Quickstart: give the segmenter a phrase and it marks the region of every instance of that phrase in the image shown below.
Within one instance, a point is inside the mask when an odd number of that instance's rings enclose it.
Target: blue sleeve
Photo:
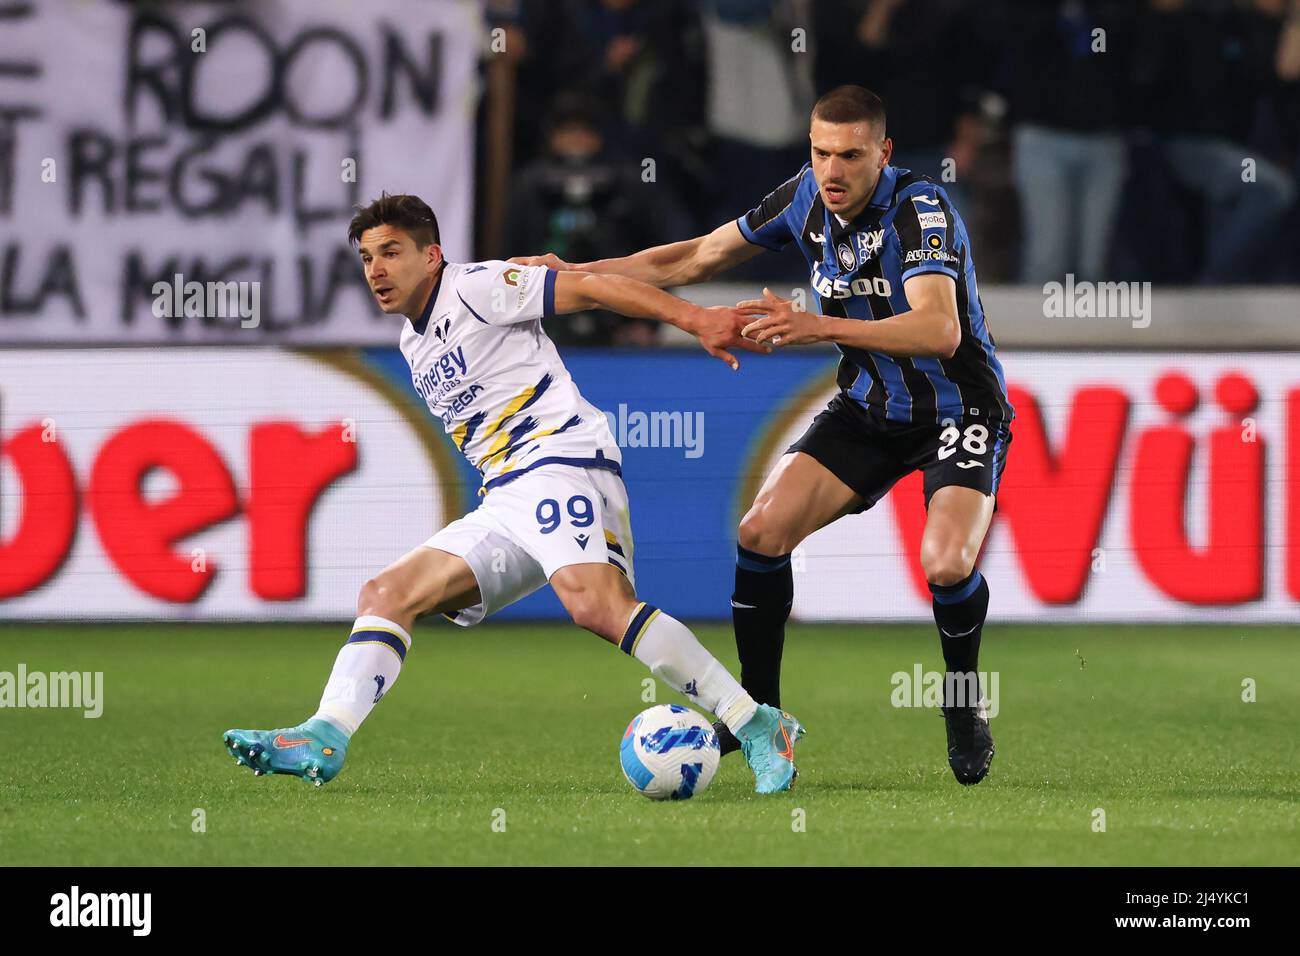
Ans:
[[[898,208],[893,223],[900,242],[900,258],[901,280],[905,282],[914,275],[925,273],[941,273],[959,281],[962,258],[957,247],[957,222],[955,213],[942,193],[931,186],[910,191],[898,199]]]
[[[737,220],[737,224],[744,238],[751,243],[773,251],[780,251],[795,239],[795,227],[789,221],[788,214],[806,168],[768,194],[760,204]]]

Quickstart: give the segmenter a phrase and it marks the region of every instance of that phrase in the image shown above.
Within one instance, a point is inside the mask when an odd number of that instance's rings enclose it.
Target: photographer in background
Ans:
[[[665,183],[642,182],[637,164],[612,158],[606,148],[606,137],[593,104],[578,94],[563,94],[545,124],[545,153],[516,175],[505,233],[511,250],[547,249],[568,261],[588,261],[620,255],[668,240],[663,222],[679,204]],[[609,345],[650,345],[656,341],[659,323],[627,318],[600,311],[579,313],[548,331],[558,344]]]

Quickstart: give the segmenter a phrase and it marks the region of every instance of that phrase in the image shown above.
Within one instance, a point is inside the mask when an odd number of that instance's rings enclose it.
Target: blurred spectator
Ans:
[[[705,47],[697,4],[692,0],[491,0],[512,11],[508,17],[500,9],[492,22],[518,34],[524,50],[519,61],[514,135],[516,166],[530,161],[545,149],[543,121],[561,91],[580,91],[590,99],[606,133],[608,152],[637,161],[655,160],[655,180],[690,203],[673,204],[677,211],[695,206],[706,194],[704,87],[706,83]],[[683,234],[700,226],[692,220],[675,224]]]
[[[983,138],[982,123],[978,116],[978,97],[988,78],[981,65],[988,59],[975,44],[981,8],[965,0],[817,0],[817,88],[820,93],[846,83],[861,84],[881,96],[887,107],[887,131],[894,144],[893,165],[918,171],[943,184],[964,219],[973,216],[966,181]]]
[[[707,0],[704,6],[704,25],[707,42],[709,72],[707,123],[716,146],[729,156],[739,150],[743,160],[763,167],[760,172],[742,164],[733,170],[731,185],[744,202],[751,202],[755,190],[769,191],[776,183],[790,177],[808,158],[808,115],[814,99],[810,71],[811,56],[793,49],[792,29],[805,20],[798,15],[804,4],[788,0]]]
[[[480,133],[480,256],[514,255],[520,251],[504,232],[509,214],[502,201],[511,191],[512,171],[546,152],[547,131],[544,125],[558,94],[569,89],[585,92],[603,128],[606,152],[637,161],[653,160],[653,183],[685,200],[664,202],[664,215],[682,217],[669,225],[673,234],[688,234],[700,226],[687,212],[702,203],[707,181],[703,111],[704,58],[702,33],[694,0],[487,0],[487,25],[504,31],[504,51],[495,51],[486,58],[486,93]]]
[[[583,90],[599,104],[612,152],[640,163],[653,159],[655,182],[681,196],[686,204],[677,208],[696,209],[707,194],[709,175],[703,156],[707,142],[704,90],[707,84],[705,45],[697,0],[561,0],[547,4],[548,16],[561,9],[574,30],[560,41],[568,50],[564,87]],[[673,224],[683,234],[698,226],[695,220]]]
[[[1006,0],[1004,28],[1000,32],[1004,54],[999,83],[1008,102],[1013,131],[1012,158],[1021,206],[1022,236],[1022,281],[1039,284],[1073,273],[1078,279],[1097,280],[1105,275],[1119,202],[1127,171],[1126,131],[1130,125],[1130,88],[1132,0]]]
[[[628,136],[650,148],[702,130],[704,119],[702,90],[706,82],[703,39],[697,3],[692,0],[569,0],[547,6],[568,8],[568,18],[576,29],[565,45],[571,48],[567,87],[583,89],[600,100],[613,133]],[[648,148],[636,147],[636,155],[648,155]]]
[[[698,234],[747,210],[807,160],[807,110],[817,94],[845,82],[866,85],[886,99],[895,166],[919,170],[945,184],[982,250],[981,275],[1041,283],[1072,273],[1079,279],[1107,278],[1112,261],[1130,271],[1124,278],[1207,282],[1300,281],[1300,257],[1277,252],[1300,247],[1300,217],[1286,215],[1300,184],[1300,0],[488,0],[494,23],[509,31],[509,94],[489,61],[489,98],[504,104],[481,142],[487,171],[480,178],[486,223],[509,223],[508,238],[480,251],[493,256],[552,250],[577,261]],[[585,91],[584,124],[558,129],[546,121],[562,90]],[[801,259],[764,256],[733,277],[798,278],[806,271]],[[609,327],[600,319],[593,341],[642,334],[642,326]],[[637,177],[646,159],[654,160],[652,181]],[[1242,181],[1242,160],[1250,158],[1254,181]],[[507,156],[528,169],[512,177]]]
[[[559,78],[555,71],[555,59],[535,54],[538,48],[544,49],[549,38],[543,34],[547,19],[536,17],[537,9],[532,0],[486,0],[485,21],[487,28],[502,35],[493,41],[497,45],[484,57],[490,96],[492,73],[504,64],[509,64],[511,88],[509,102],[502,105],[509,109],[508,119],[512,130],[511,146],[519,156],[534,156],[541,145],[540,119],[547,104],[557,88]]]
[[[662,228],[665,194],[657,184],[641,182],[638,164],[610,157],[598,119],[599,110],[576,94],[561,95],[547,122],[546,150],[538,160],[518,172],[514,178],[508,228],[509,255],[553,252],[571,263],[623,255],[670,240]],[[555,341],[597,345],[654,342],[658,323],[628,319],[608,313],[595,311],[573,315],[549,330]]]
[[[1295,196],[1295,184],[1287,171],[1258,148],[1261,128],[1272,127],[1274,142],[1280,129],[1276,115],[1265,115],[1276,104],[1272,97],[1280,87],[1278,54],[1285,3],[1274,0],[1245,0],[1229,5],[1211,5],[1180,0],[1150,0],[1147,20],[1140,32],[1143,45],[1140,80],[1147,119],[1162,136],[1168,175],[1203,204],[1199,277],[1202,282],[1221,284],[1271,280],[1279,262],[1277,232]]]
[[[712,158],[705,230],[742,214],[759,203],[766,194],[793,175],[809,158],[809,115],[814,99],[809,48],[807,0],[708,0],[703,6],[703,22],[707,43],[708,77],[707,118]],[[807,270],[803,258],[793,251],[746,264],[729,274],[730,278],[802,279]],[[796,44],[794,29],[803,28],[803,35]]]
[[[1292,182],[1300,188],[1300,0],[1278,0],[1286,8],[1280,35],[1277,56],[1277,70],[1279,86],[1276,96],[1278,120],[1284,153],[1284,161],[1292,169]],[[1300,283],[1300,255],[1293,255],[1279,277],[1282,282]],[[1289,248],[1300,248],[1300,217],[1290,216],[1289,221],[1291,229]]]

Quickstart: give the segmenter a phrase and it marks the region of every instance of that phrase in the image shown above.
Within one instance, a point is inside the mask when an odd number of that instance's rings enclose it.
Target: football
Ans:
[[[620,763],[625,776],[638,792],[653,800],[684,800],[700,794],[709,786],[720,762],[720,750],[716,733],[707,719],[689,708],[678,705],[659,705],[641,712],[628,724],[620,746]]]

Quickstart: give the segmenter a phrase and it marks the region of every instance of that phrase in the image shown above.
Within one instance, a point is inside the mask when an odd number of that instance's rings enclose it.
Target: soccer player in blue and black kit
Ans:
[[[743,335],[770,348],[833,341],[841,353],[837,394],[771,472],[740,526],[732,613],[744,687],[756,700],[779,707],[779,676],[786,622],[794,596],[790,554],[806,537],[836,519],[872,507],[901,477],[922,470],[927,516],[920,557],[929,584],[946,667],[944,710],[950,765],[959,783],[976,784],[987,774],[995,750],[975,673],[990,589],[974,564],[990,523],[1008,448],[1013,414],[1000,361],[980,303],[969,235],[940,183],[892,165],[882,100],[861,86],[842,86],[824,95],[813,109],[810,128],[811,161],[745,215],[697,239],[651,248],[627,257],[570,265],[550,255],[515,261],[622,274],[662,287],[705,281],[761,252],[797,243],[808,262],[821,314],[804,311],[764,289],[764,298],[738,305],[749,318]],[[722,732],[724,754],[737,745]]]

